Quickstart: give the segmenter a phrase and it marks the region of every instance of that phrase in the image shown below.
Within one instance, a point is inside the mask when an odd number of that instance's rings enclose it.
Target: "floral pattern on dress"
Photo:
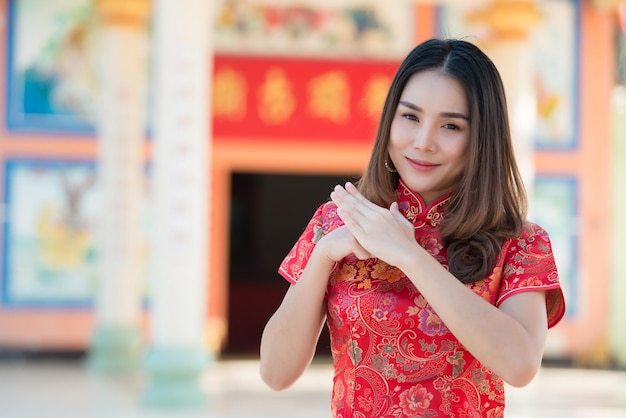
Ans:
[[[487,417],[500,418],[504,416],[504,385],[501,379],[475,359],[454,336],[410,280],[398,269],[377,259],[359,260],[352,255],[337,263],[330,277],[327,292],[327,321],[330,332],[334,371],[331,407],[333,417],[382,418],[419,417]],[[519,238],[506,241],[491,273],[484,279],[468,285],[471,290],[493,305],[498,306],[507,298],[520,292],[539,290],[546,291],[546,303],[549,325],[553,326],[563,317],[565,307],[548,234],[537,225],[527,222]],[[446,268],[447,264],[446,251],[441,242],[438,231],[451,193],[428,205],[400,181],[397,194],[400,211],[414,224],[416,241]],[[280,266],[279,272],[293,284],[298,280],[321,234],[326,234],[343,225],[334,204],[330,201],[318,209],[300,238]]]

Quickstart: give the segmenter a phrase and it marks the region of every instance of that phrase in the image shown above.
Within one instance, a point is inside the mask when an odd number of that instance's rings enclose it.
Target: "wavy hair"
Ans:
[[[527,214],[527,197],[515,159],[508,118],[506,101],[503,84],[496,67],[486,54],[470,42],[454,39],[431,39],[419,45],[411,51],[398,68],[386,97],[371,157],[367,169],[356,184],[364,196],[380,206],[387,207],[395,200],[399,177],[398,173],[389,171],[385,167],[390,139],[390,128],[402,93],[408,81],[415,73],[428,70],[435,70],[457,80],[464,88],[468,102],[470,123],[470,136],[465,169],[447,207],[440,229],[440,237],[447,250],[449,271],[463,283],[471,283],[485,278],[492,270],[505,239],[519,236]]]

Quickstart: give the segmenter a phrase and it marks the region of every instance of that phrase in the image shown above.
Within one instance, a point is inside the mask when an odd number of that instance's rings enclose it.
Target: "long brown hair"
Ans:
[[[511,137],[504,88],[499,74],[494,64],[478,47],[467,41],[432,39],[417,46],[402,62],[395,75],[385,101],[372,154],[366,171],[358,182],[358,188],[365,197],[382,207],[388,207],[396,198],[399,175],[386,169],[391,124],[403,90],[411,76],[419,71],[434,70],[454,78],[464,87],[468,102],[471,129],[466,166],[458,185],[447,207],[440,229],[441,242],[447,249],[449,270],[463,283],[471,283],[483,279],[491,272],[501,248],[503,240],[519,236],[527,211],[527,197],[515,159]]]

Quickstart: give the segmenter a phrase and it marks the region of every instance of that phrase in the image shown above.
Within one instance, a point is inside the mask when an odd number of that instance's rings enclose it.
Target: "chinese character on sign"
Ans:
[[[364,94],[362,101],[362,106],[366,113],[371,116],[375,116],[380,114],[390,85],[391,85],[391,77],[384,75],[375,75],[369,79],[365,87]]]
[[[350,88],[347,76],[344,72],[336,71],[332,71],[317,77],[311,80],[308,87],[308,109],[310,114],[314,117],[323,119],[327,119],[338,124],[344,124],[349,120],[350,114]]]
[[[283,70],[279,68],[271,68],[267,71],[264,83],[259,87],[258,94],[259,101],[258,104],[258,110],[261,120],[270,125],[279,125],[285,123],[291,116],[295,108],[295,98],[292,86]]]
[[[240,72],[227,68],[222,68],[214,75],[213,98],[213,115],[217,118],[239,121],[245,117],[246,109],[247,84],[245,78]]]

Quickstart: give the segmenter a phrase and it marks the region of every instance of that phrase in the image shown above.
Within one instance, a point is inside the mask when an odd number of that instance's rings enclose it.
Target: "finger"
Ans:
[[[348,194],[345,190],[341,185],[336,185],[330,195],[331,200],[338,206],[341,207],[345,202],[347,196],[349,196]]]
[[[358,189],[351,182],[347,182],[344,189],[350,196],[345,198],[342,205],[347,208],[348,204],[353,205],[352,211],[355,213],[371,219],[374,217],[384,216],[386,209],[372,202],[362,195]]]
[[[390,206],[389,209],[392,214],[397,218],[399,216],[403,218],[404,218],[404,215],[400,211],[398,203],[394,201]]]
[[[362,249],[363,250],[355,250],[353,253],[356,258],[360,260],[366,260],[373,257],[368,252]]]
[[[372,256],[372,255],[360,245],[356,239],[355,240],[355,247],[353,251],[353,254],[360,260],[365,260],[373,257]]]
[[[352,193],[357,192],[358,194],[358,190],[355,185],[351,182],[346,182],[344,187],[348,192]]]
[[[372,207],[376,206],[362,195],[355,185],[350,182],[347,182],[344,188],[347,193],[354,198],[360,203],[364,204],[367,207]]]
[[[364,207],[364,204],[358,200],[355,196],[351,195],[345,188],[338,184],[330,195],[331,199],[339,208],[343,209],[344,214],[348,215],[361,213]]]
[[[352,202],[354,203],[359,202],[359,198],[364,199],[364,198],[352,183],[348,182],[344,186],[336,185],[331,193],[331,197],[334,200],[338,200],[342,202]]]
[[[353,234],[357,233],[357,227],[360,231],[360,225],[358,219],[360,220],[359,215],[343,207],[338,205],[337,212],[339,216],[343,221],[345,225]]]
[[[342,202],[352,197],[342,185],[336,185],[330,195],[333,200],[338,200]]]
[[[400,210],[397,202],[393,202],[390,206],[390,211],[395,219],[402,224],[413,226],[410,221],[406,218]]]

